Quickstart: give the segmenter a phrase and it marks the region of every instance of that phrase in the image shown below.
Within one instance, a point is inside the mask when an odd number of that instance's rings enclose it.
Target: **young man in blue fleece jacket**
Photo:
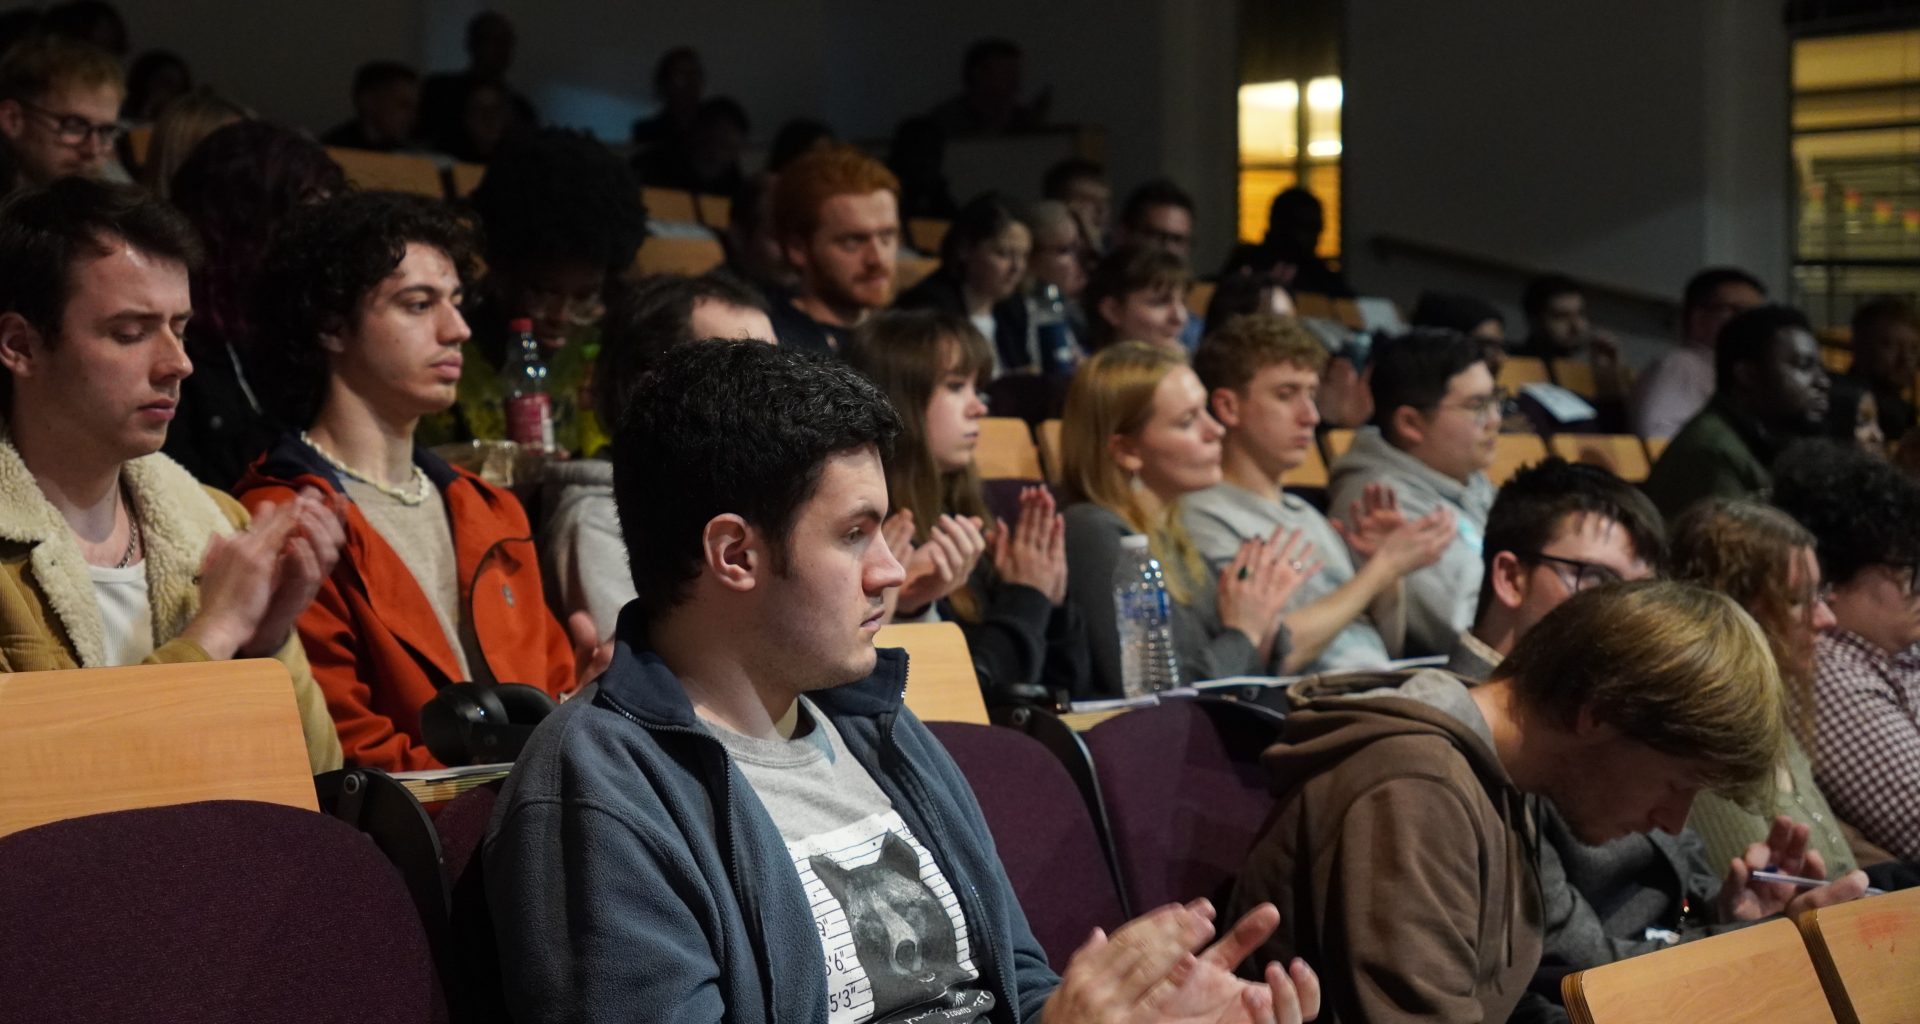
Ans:
[[[621,614],[611,668],[539,727],[507,784],[484,851],[510,1010],[520,1022],[645,1020],[757,1022],[1226,1020],[1300,1022],[1318,1013],[1318,981],[1304,963],[1268,965],[1261,984],[1236,979],[1233,968],[1278,925],[1272,906],[1258,906],[1214,943],[1213,909],[1204,902],[1161,908],[1107,935],[1096,930],[1058,976],[1048,966],[1011,891],[967,783],[925,727],[902,704],[907,668],[903,651],[873,649],[885,594],[904,574],[881,529],[889,508],[883,466],[900,424],[882,396],[853,371],[774,346],[711,341],[677,349],[631,399],[613,453],[616,498],[638,596]]]

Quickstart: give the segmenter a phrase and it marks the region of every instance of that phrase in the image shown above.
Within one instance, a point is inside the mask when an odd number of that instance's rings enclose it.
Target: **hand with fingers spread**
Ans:
[[[1783,815],[1775,817],[1766,840],[1749,845],[1743,856],[1733,860],[1719,896],[1723,919],[1749,921],[1780,913],[1794,914],[1864,896],[1868,883],[1865,873],[1857,870],[1817,888],[1803,890],[1789,883],[1756,881],[1751,878],[1752,871],[1768,869],[1784,874],[1824,880],[1826,867],[1820,854],[1809,848],[1810,828]]]
[[[323,496],[316,488],[303,488],[286,510],[294,522],[282,540],[271,579],[272,595],[252,636],[235,652],[241,657],[270,657],[284,645],[298,617],[311,604],[324,580],[332,573],[345,540],[343,498]]]
[[[1396,575],[1402,575],[1433,565],[1443,557],[1456,536],[1456,520],[1452,510],[1442,505],[1416,520],[1405,521],[1382,539],[1374,556],[1390,566]]]
[[[1297,1024],[1317,1018],[1320,1001],[1319,981],[1310,967],[1298,959],[1286,967],[1276,962],[1266,965],[1260,984],[1236,977],[1235,968],[1272,933],[1279,923],[1279,912],[1269,903],[1254,908],[1223,937],[1200,950],[1215,935],[1214,908],[1204,899],[1185,906],[1168,905],[1127,923],[1110,936],[1098,929],[1072,956],[1044,1010],[1043,1024],[1137,1024],[1187,1022],[1218,1024]]]
[[[997,522],[989,536],[994,569],[1002,581],[1026,585],[1044,593],[1056,608],[1065,601],[1067,573],[1064,539],[1064,518],[1056,513],[1054,498],[1046,487],[1024,487],[1019,495],[1020,511],[1016,524],[1010,528],[1004,521]]]
[[[1249,538],[1219,574],[1217,604],[1222,625],[1242,631],[1250,638],[1263,659],[1269,658],[1285,604],[1300,584],[1318,572],[1323,562],[1313,558],[1314,548],[1298,528],[1287,534],[1282,526],[1267,539]]]
[[[978,560],[986,549],[986,540],[979,518],[942,515],[924,541],[919,544],[906,568],[907,579],[900,592],[898,606],[904,614],[912,615],[923,611],[929,605],[966,585]]]
[[[1359,561],[1367,561],[1374,557],[1389,535],[1406,525],[1407,521],[1399,506],[1397,494],[1391,486],[1383,483],[1369,483],[1363,490],[1361,497],[1350,504],[1345,520],[1332,519],[1333,528],[1340,534]]]

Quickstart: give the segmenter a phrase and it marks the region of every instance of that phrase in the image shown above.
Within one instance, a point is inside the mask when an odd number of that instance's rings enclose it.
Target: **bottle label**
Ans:
[[[550,450],[553,442],[552,410],[550,396],[536,392],[509,397],[506,404],[508,438],[520,445]]]

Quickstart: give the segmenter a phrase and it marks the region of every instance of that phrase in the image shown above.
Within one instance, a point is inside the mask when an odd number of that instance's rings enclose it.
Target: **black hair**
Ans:
[[[1023,54],[1021,47],[1009,39],[998,37],[991,37],[975,41],[967,48],[963,60],[963,75],[970,76],[991,61],[1004,58],[1020,58]]]
[[[787,571],[787,542],[800,508],[815,494],[826,460],[839,453],[875,446],[887,461],[902,424],[882,392],[850,367],[792,350],[750,341],[704,341],[671,348],[635,388],[613,448],[614,496],[639,606],[647,620],[657,620],[683,601],[688,584],[700,574],[702,531],[715,516],[736,513],[767,536],[776,573]]]
[[[418,83],[419,75],[414,69],[402,63],[389,60],[375,60],[364,63],[356,70],[352,85],[352,96],[357,99],[366,94],[399,83]]]
[[[1083,157],[1069,157],[1054,163],[1044,173],[1042,184],[1042,198],[1058,200],[1067,200],[1072,184],[1077,181],[1091,179],[1104,182],[1107,175],[1102,164]]]
[[[800,156],[808,152],[823,139],[831,142],[836,139],[832,128],[823,121],[806,118],[796,118],[783,123],[776,133],[769,149],[765,169],[770,172],[777,172]]]
[[[187,81],[190,91],[192,84],[191,69],[180,55],[172,51],[160,49],[143,51],[130,63],[126,78],[126,94],[123,103],[123,116],[129,116],[144,109],[151,92],[154,79],[168,69],[177,69]]]
[[[609,276],[629,269],[647,230],[647,216],[640,200],[640,190],[627,166],[603,144],[586,134],[556,128],[509,136],[490,161],[484,178],[469,200],[484,226],[488,263],[494,267],[573,259],[603,268]]]
[[[1504,324],[1504,318],[1491,303],[1471,295],[1428,291],[1420,294],[1409,319],[1413,326],[1443,328],[1469,334],[1485,321],[1492,320]]]
[[[1522,305],[1525,315],[1530,319],[1537,320],[1542,317],[1553,300],[1565,294],[1584,294],[1584,290],[1576,280],[1564,274],[1553,273],[1537,277],[1530,281],[1523,292]]]
[[[1716,339],[1714,352],[1716,389],[1725,389],[1730,385],[1734,366],[1761,363],[1769,358],[1776,336],[1785,330],[1798,329],[1811,333],[1812,327],[1804,313],[1794,307],[1769,304],[1738,313],[1723,324]]]
[[[490,31],[502,31],[513,32],[513,24],[505,14],[495,10],[486,10],[476,14],[469,19],[465,27],[464,38],[464,45],[470,51],[477,45],[485,34]]]
[[[718,96],[705,99],[700,105],[696,113],[696,123],[703,125],[716,122],[724,122],[733,125],[744,135],[750,131],[750,122],[745,108],[738,102],[730,97]]]
[[[993,240],[1019,220],[1004,197],[990,192],[975,197],[963,205],[955,214],[940,246],[941,272],[951,275],[957,280],[962,276],[961,265],[966,253],[977,245]]]
[[[281,390],[272,405],[286,427],[297,429],[311,425],[329,375],[321,338],[352,326],[366,297],[401,264],[409,243],[428,246],[444,253],[454,265],[463,286],[472,282],[476,254],[471,229],[446,205],[421,196],[389,192],[347,192],[294,209],[270,242],[254,294],[253,321],[265,342],[259,346],[265,379]]]
[[[57,343],[73,288],[74,264],[109,255],[108,240],[118,239],[145,254],[197,271],[203,259],[203,250],[193,227],[177,210],[140,187],[69,177],[15,192],[0,204],[0,312],[14,312],[31,324],[49,346]],[[0,373],[0,413],[11,413],[12,375]]]
[[[1161,206],[1176,206],[1186,210],[1191,216],[1195,210],[1194,202],[1190,195],[1171,180],[1162,178],[1149,181],[1136,188],[1126,197],[1119,214],[1118,222],[1130,228],[1140,228],[1149,209]]]
[[[1737,267],[1713,267],[1699,271],[1688,280],[1683,291],[1683,315],[1710,302],[1721,287],[1731,284],[1747,285],[1764,297],[1769,295],[1765,285],[1751,273]]]
[[[713,271],[703,275],[658,274],[611,291],[601,330],[601,348],[594,374],[593,409],[606,430],[616,431],[631,393],[661,355],[678,346],[698,340],[692,333],[693,307],[702,300],[769,312],[766,302],[757,291],[725,271]]]
[[[1643,492],[1602,467],[1551,457],[1521,470],[1502,485],[1489,512],[1482,540],[1483,579],[1476,615],[1484,612],[1492,598],[1494,557],[1508,551],[1524,560],[1534,557],[1557,537],[1567,517],[1577,514],[1595,514],[1613,521],[1625,531],[1637,557],[1658,571],[1666,561],[1666,531],[1662,515]]]
[[[1890,322],[1920,325],[1914,306],[1906,300],[1896,297],[1881,297],[1866,302],[1856,309],[1851,319],[1851,334],[1857,347],[1861,338],[1872,336],[1882,323]]]
[[[124,18],[114,6],[101,0],[68,0],[48,7],[38,24],[41,33],[94,43],[98,32],[103,29],[125,41],[127,32]]]
[[[676,62],[690,59],[699,63],[700,59],[698,52],[692,47],[683,45],[675,47],[663,53],[656,63],[652,79],[653,85],[656,95],[664,94],[671,69]]]
[[[1370,388],[1375,404],[1373,423],[1390,434],[1393,414],[1405,405],[1425,413],[1437,407],[1446,395],[1451,378],[1487,360],[1482,342],[1456,330],[1422,327],[1377,343],[1373,349]]]
[[[1875,565],[1910,566],[1920,562],[1920,534],[1913,529],[1920,517],[1920,484],[1885,459],[1850,445],[1827,440],[1812,440],[1793,445],[1773,466],[1772,502],[1806,528],[1816,538],[1816,553],[1827,581],[1837,584],[1851,583],[1863,569]]]

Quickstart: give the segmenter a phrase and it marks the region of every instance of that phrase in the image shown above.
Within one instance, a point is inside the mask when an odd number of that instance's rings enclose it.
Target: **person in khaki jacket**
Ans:
[[[184,378],[193,371],[182,342],[190,312],[189,273],[199,260],[199,243],[182,215],[137,188],[71,178],[14,194],[0,211],[0,393],[0,672],[273,657],[288,668],[313,771],[340,767],[340,745],[292,625],[336,562],[343,535],[337,511],[311,493],[250,518],[235,499],[202,487],[160,451]]]

